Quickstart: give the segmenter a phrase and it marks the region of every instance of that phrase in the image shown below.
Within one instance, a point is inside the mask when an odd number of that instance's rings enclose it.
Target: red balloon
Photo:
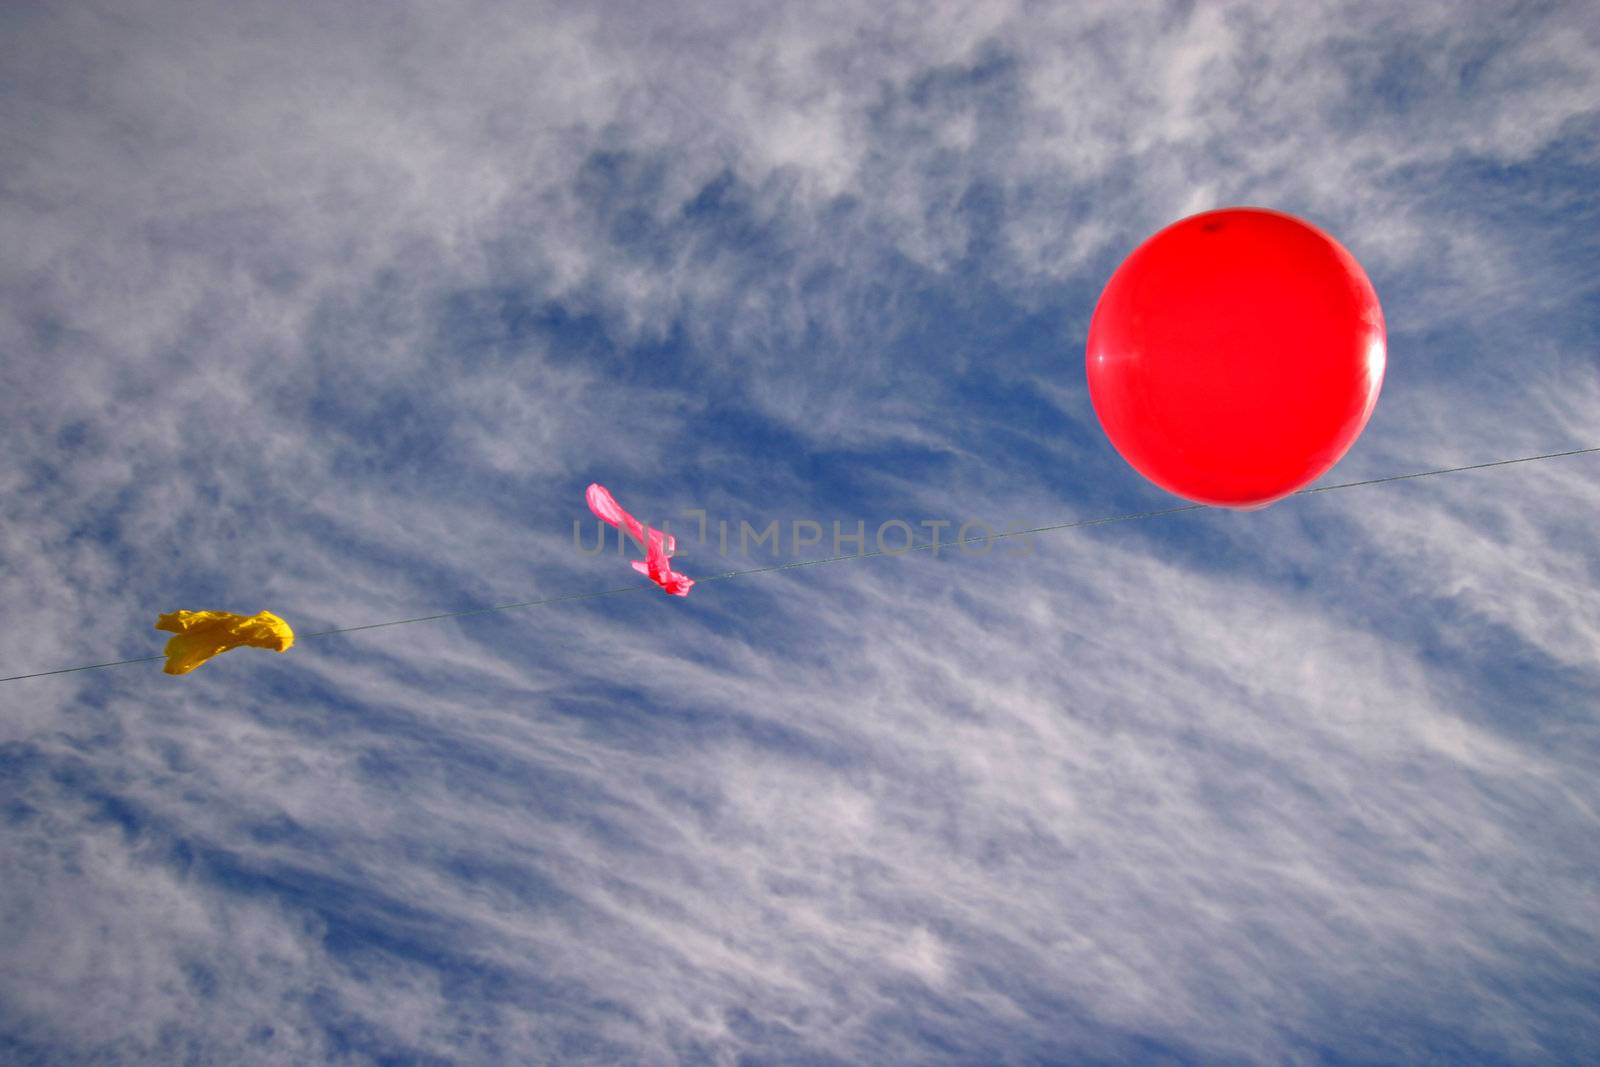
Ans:
[[[1088,334],[1087,373],[1092,404],[1108,437],[1121,455],[1151,482],[1195,502],[1234,508],[1259,508],[1306,486],[1333,467],[1358,437],[1376,405],[1386,365],[1386,335],[1380,303],[1360,264],[1330,236],[1294,216],[1258,208],[1229,208],[1197,214],[1166,227],[1139,246],[1113,274],[1097,304]]]

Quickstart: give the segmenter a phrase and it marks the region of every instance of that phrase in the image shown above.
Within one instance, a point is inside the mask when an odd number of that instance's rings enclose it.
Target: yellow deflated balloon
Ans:
[[[180,610],[160,615],[156,624],[157,629],[175,633],[164,649],[167,661],[163,669],[168,674],[184,674],[223,652],[242,646],[260,647],[284,653],[293,645],[294,633],[285,621],[272,613],[263,611],[252,617],[225,612]]]

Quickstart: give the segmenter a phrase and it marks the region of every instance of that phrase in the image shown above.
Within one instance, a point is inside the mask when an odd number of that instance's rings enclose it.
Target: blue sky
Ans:
[[[1107,276],[1144,236],[1195,210],[1250,203],[1300,214],[1335,234],[1367,268],[1389,323],[1389,374],[1372,422],[1329,483],[1599,445],[1600,41],[1592,4],[1385,4],[451,5],[185,4],[30,5],[0,13],[0,598],[0,675],[156,654],[155,615],[179,608],[277,612],[303,632],[640,583],[623,560],[573,546],[589,481],[683,536],[678,568],[699,577],[773,561],[698,543],[688,511],[752,526],[809,521],[1050,523],[1179,504],[1126,467],[1098,429],[1083,380],[1083,334]],[[145,663],[0,687],[0,1059],[17,1064],[1583,1064],[1600,1059],[1600,555],[1592,540],[1600,466],[1583,456],[1295,498],[1256,513],[1203,511],[1036,537],[1016,550],[881,558],[701,584],[683,601],[653,591],[301,641],[287,656],[244,649],[176,679]]]

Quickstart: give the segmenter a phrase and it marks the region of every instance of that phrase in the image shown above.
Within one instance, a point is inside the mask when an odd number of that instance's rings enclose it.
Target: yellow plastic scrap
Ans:
[[[160,615],[155,628],[177,634],[167,642],[164,652],[167,657],[163,672],[176,675],[187,673],[217,655],[240,646],[258,647],[284,652],[293,645],[294,633],[285,621],[272,613],[264,611],[249,617],[228,612],[180,610]]]

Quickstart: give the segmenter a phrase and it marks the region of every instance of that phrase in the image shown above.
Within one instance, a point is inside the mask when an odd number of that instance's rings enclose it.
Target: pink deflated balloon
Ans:
[[[646,546],[646,560],[632,562],[633,569],[648,577],[670,595],[686,596],[696,582],[685,575],[670,569],[669,558],[675,550],[675,538],[654,528],[646,529],[643,524],[623,509],[605,488],[596,483],[589,486],[586,492],[587,504],[596,517],[615,527],[625,527],[636,542]]]
[[[1115,271],[1095,308],[1087,344],[1087,376],[1093,408],[1113,445],[1133,467],[1158,486],[1199,503],[1238,508],[1258,508],[1305,487],[1332,468],[1358,438],[1377,402],[1386,366],[1386,333],[1378,299],[1359,263],[1327,233],[1291,215],[1258,208],[1227,208],[1184,218],[1146,240]]]

